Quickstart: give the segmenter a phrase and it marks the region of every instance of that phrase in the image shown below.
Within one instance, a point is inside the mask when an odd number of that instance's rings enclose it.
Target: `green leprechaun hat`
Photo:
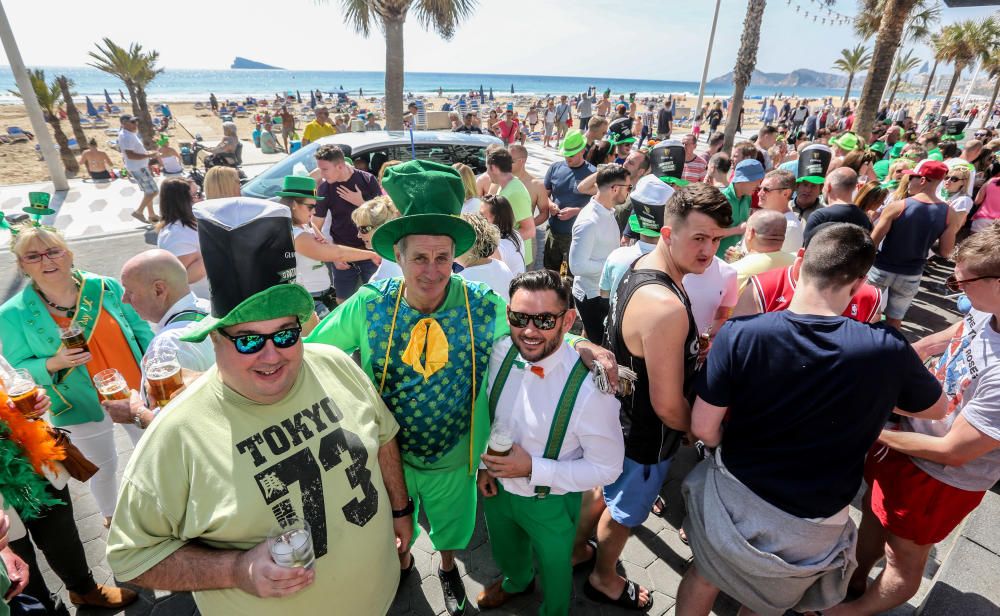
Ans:
[[[585,149],[586,145],[586,140],[583,134],[577,129],[571,129],[566,134],[563,141],[560,152],[560,156],[568,158],[573,156]]]
[[[29,200],[29,206],[22,208],[24,212],[37,217],[55,214],[54,210],[48,207],[50,202],[51,194],[44,192],[29,192],[28,196]]]
[[[281,197],[308,198],[321,201],[324,198],[317,195],[317,183],[311,176],[305,176],[292,175],[284,177],[282,189],[275,195]]]
[[[372,249],[385,259],[395,262],[394,246],[403,237],[411,235],[446,235],[454,240],[454,256],[460,256],[471,248],[475,240],[475,232],[470,224],[460,218],[465,192],[461,177],[458,171],[447,165],[425,160],[414,160],[388,168],[383,179],[383,188],[401,213],[401,217],[388,221],[378,228],[372,238]]]

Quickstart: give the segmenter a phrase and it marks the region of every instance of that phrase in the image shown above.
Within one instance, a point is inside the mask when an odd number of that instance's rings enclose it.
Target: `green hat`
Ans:
[[[571,157],[583,150],[586,146],[586,141],[582,133],[577,129],[571,129],[566,134],[562,144],[560,155],[564,157]]]
[[[875,174],[879,181],[884,180],[888,174],[889,168],[892,162],[888,160],[880,160],[873,164],[873,170]]]
[[[825,145],[817,143],[805,147],[798,157],[796,171],[796,181],[817,184],[823,184],[833,156],[832,150]]]
[[[403,237],[410,235],[445,235],[451,237],[455,245],[454,256],[462,255],[471,248],[475,240],[475,232],[471,225],[460,218],[465,192],[463,183],[458,171],[447,165],[425,160],[414,160],[388,168],[383,179],[383,187],[402,216],[386,222],[377,229],[372,238],[372,249],[383,258],[395,262],[394,246]]]
[[[169,141],[169,139],[168,135],[164,134],[159,134],[161,135],[157,138],[156,143],[158,146],[162,146],[166,145]]]
[[[830,138],[829,143],[833,146],[838,147],[841,149],[849,152],[858,149],[860,144],[860,140],[856,134],[852,132],[845,132],[838,138]]]
[[[317,196],[317,186],[316,182],[312,177],[308,176],[289,175],[284,177],[281,191],[277,192],[276,196],[282,197],[311,198],[318,201],[324,198]]]
[[[621,117],[614,120],[609,124],[608,131],[608,141],[614,146],[621,144],[627,144],[634,143],[636,140],[632,132],[632,119],[628,117]]]
[[[29,200],[29,206],[22,208],[23,211],[34,216],[41,216],[55,214],[54,210],[48,207],[51,197],[49,193],[43,192],[29,192],[28,196]]]
[[[884,154],[887,148],[886,143],[880,140],[872,143],[868,148],[870,151],[875,152],[879,154]]]
[[[668,184],[680,187],[687,186],[691,182],[686,180],[669,176],[662,176],[657,178]]]
[[[902,150],[905,146],[905,143],[902,141],[896,141],[890,150],[889,155],[890,160],[900,157]]]
[[[187,342],[201,342],[211,331],[239,324],[295,316],[302,325],[312,317],[315,304],[309,292],[296,282],[296,262],[290,210],[283,205],[260,199],[240,197],[209,200],[194,208],[198,224],[199,244],[209,283],[211,296],[211,314],[190,327],[181,339]]]

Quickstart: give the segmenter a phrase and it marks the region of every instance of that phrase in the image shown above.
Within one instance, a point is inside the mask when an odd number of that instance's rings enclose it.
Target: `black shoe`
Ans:
[[[438,573],[439,580],[441,584],[445,602],[446,610],[450,616],[461,616],[465,613],[466,601],[467,600],[465,588],[456,565],[451,571],[444,571],[439,568]]]

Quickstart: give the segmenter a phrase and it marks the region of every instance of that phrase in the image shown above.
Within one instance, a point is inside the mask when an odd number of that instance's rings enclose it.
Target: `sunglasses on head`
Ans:
[[[564,310],[556,314],[548,313],[531,314],[513,311],[508,306],[507,313],[508,323],[513,327],[526,328],[531,321],[538,330],[550,330],[554,328],[558,319],[564,315],[568,310]]]
[[[363,226],[358,226],[358,229],[361,234],[367,234],[371,233],[374,229],[375,227],[372,225],[361,225]]]
[[[57,248],[52,248],[45,251],[36,253],[27,253],[19,259],[24,263],[33,264],[42,262],[43,257],[47,257],[48,259],[53,261],[62,258],[66,253],[65,249]]]
[[[953,293],[958,293],[963,291],[964,285],[968,283],[986,279],[995,279],[1000,278],[1000,276],[983,276],[959,280],[955,274],[950,274],[945,281],[945,285],[948,290]]]
[[[290,348],[298,342],[301,332],[301,326],[296,326],[284,329],[268,334],[245,334],[233,336],[220,329],[219,333],[231,341],[234,345],[238,353],[246,355],[254,354],[262,350],[267,341],[271,340],[277,348],[284,349]]]

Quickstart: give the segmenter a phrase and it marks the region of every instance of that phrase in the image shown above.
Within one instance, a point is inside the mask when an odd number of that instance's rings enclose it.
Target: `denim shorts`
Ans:
[[[873,266],[868,273],[868,282],[874,286],[879,287],[888,297],[884,313],[887,318],[902,320],[913,300],[919,291],[922,274],[910,275],[898,274],[881,270]]]
[[[327,264],[331,274],[331,281],[336,293],[337,301],[344,301],[356,292],[358,288],[368,282],[378,267],[371,260],[366,261],[349,262],[347,269],[342,270],[338,269],[332,264]]]
[[[611,484],[603,488],[604,499],[608,510],[615,521],[629,528],[637,527],[647,519],[653,504],[667,478],[672,458],[655,464],[642,464],[625,457],[622,474]]]

